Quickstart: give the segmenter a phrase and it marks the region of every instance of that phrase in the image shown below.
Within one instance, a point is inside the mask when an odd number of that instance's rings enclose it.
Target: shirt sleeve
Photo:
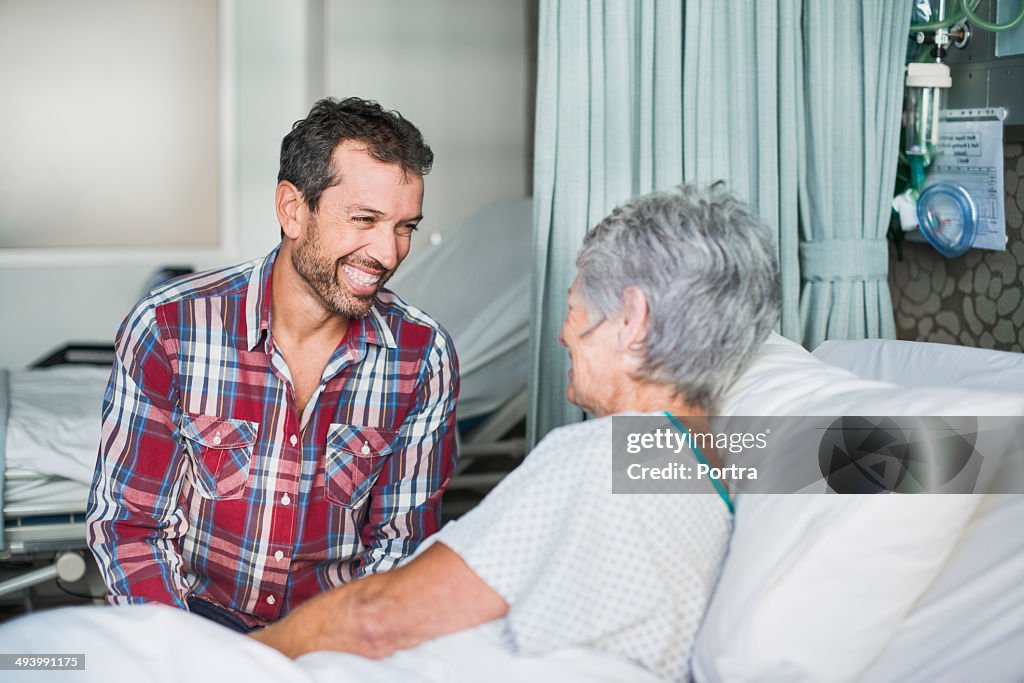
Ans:
[[[172,368],[161,342],[154,310],[142,303],[123,322],[115,343],[116,359],[103,401],[101,442],[89,498],[87,514],[87,539],[107,586],[109,604],[162,603],[186,609],[187,586],[181,571],[182,562],[178,543],[188,527],[183,512],[177,504],[184,464],[183,449],[176,437],[180,415]]]
[[[356,577],[393,568],[413,553],[422,541],[440,529],[441,498],[450,481],[457,458],[455,409],[459,388],[458,362],[450,336],[440,330],[428,356],[412,399],[413,404],[400,428],[395,447],[370,493],[370,513],[360,535],[366,550],[358,559],[352,575]]]

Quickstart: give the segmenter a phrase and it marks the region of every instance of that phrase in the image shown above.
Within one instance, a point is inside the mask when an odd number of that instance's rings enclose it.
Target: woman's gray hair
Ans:
[[[775,244],[766,226],[719,181],[707,187],[686,185],[634,199],[616,209],[588,233],[577,257],[578,289],[588,309],[591,325],[620,313],[626,288],[633,285],[645,293],[648,306],[648,331],[643,346],[644,359],[635,379],[673,386],[677,394],[711,414],[776,322],[780,311],[780,287]]]

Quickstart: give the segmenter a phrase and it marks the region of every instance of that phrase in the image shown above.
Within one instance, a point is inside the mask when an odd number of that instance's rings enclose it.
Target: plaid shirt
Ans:
[[[102,570],[112,604],[159,602],[184,608],[190,594],[227,607],[252,627],[274,621],[311,596],[365,574],[391,569],[438,529],[441,497],[453,471],[456,456],[454,407],[458,391],[458,367],[451,340],[438,324],[385,289],[380,290],[368,316],[354,320],[326,366],[321,382],[299,417],[287,367],[270,331],[270,287],[275,251],[263,259],[174,281],[150,294],[127,316],[116,337],[117,358],[104,399],[102,441],[89,501],[88,542]]]

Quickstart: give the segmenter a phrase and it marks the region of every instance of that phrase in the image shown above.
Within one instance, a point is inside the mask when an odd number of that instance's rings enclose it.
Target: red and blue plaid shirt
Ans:
[[[440,501],[455,466],[455,403],[458,391],[458,368],[452,341],[438,323],[382,288],[368,316],[353,320],[301,416],[296,411],[287,365],[275,346],[270,324],[270,287],[275,251],[263,259],[174,281],[150,294],[127,316],[116,338],[117,358],[104,399],[102,440],[88,508],[88,541],[102,571],[112,604],[159,602],[185,608],[189,596],[201,597],[237,613],[250,627],[276,620],[309,597],[362,575],[391,569],[439,527]]]

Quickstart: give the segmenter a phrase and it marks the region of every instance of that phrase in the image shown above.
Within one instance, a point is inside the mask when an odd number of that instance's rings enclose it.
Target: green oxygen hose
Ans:
[[[1024,0],[1021,0],[1019,10],[1016,16],[1008,22],[1003,24],[992,23],[980,18],[974,13],[977,3],[972,7],[968,7],[965,3],[962,8],[964,16],[977,27],[992,32],[997,32],[1006,31],[1014,28],[1024,21]]]
[[[911,32],[926,32],[949,28],[956,24],[967,16],[973,16],[973,11],[982,0],[952,0],[952,7],[948,17],[944,20],[932,22],[924,24],[911,24],[910,29]],[[982,24],[978,25],[985,28]]]
[[[912,155],[910,158],[910,168],[911,174],[910,183],[910,187],[919,193],[923,188],[926,181],[925,170],[925,161],[923,157],[919,155]]]

